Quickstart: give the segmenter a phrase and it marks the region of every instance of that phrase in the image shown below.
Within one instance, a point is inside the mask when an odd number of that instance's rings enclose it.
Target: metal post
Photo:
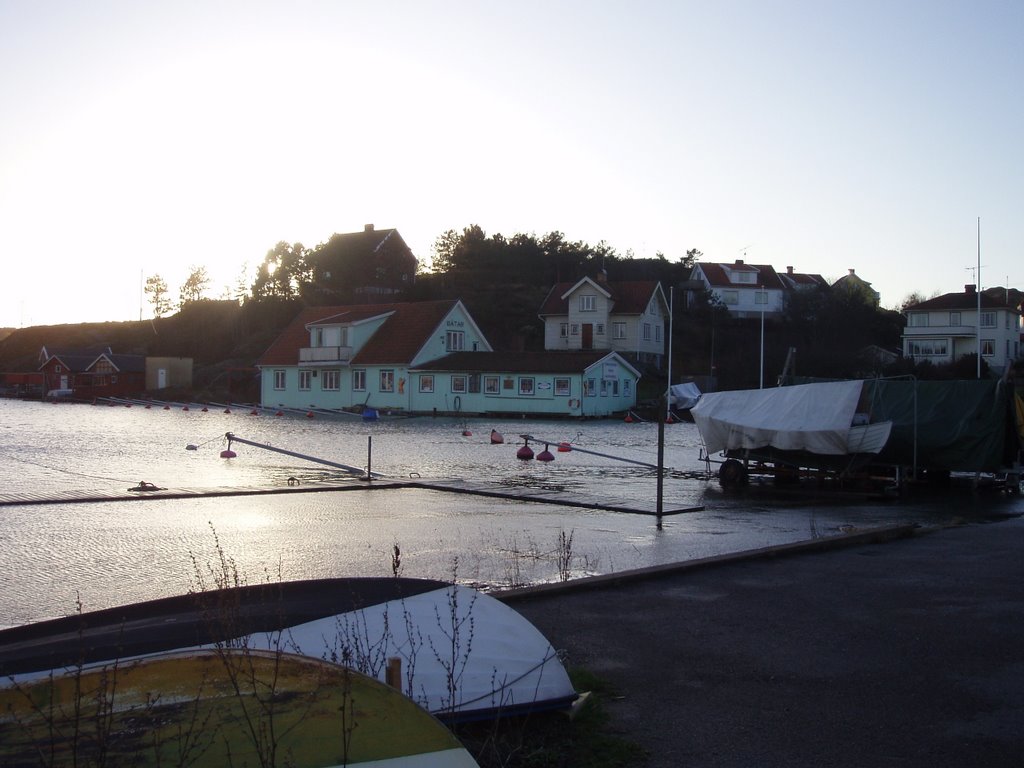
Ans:
[[[762,287],[761,323],[760,334],[760,355],[759,378],[759,388],[763,390],[764,370],[764,334],[765,312],[765,307],[767,300],[767,295],[766,290]]]
[[[657,473],[657,494],[656,505],[657,525],[660,529],[663,513],[664,460],[664,451],[665,419],[666,421],[665,409],[659,407],[658,426]]]
[[[367,461],[366,480],[373,480],[372,467],[372,435],[368,435]]]

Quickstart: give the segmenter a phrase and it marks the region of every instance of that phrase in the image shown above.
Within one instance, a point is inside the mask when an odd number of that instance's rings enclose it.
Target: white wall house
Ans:
[[[760,317],[762,313],[769,317],[780,315],[785,305],[786,286],[772,266],[747,264],[742,260],[737,260],[733,263],[698,262],[691,273],[691,281],[698,281],[735,317]]]
[[[983,293],[979,296],[974,285],[967,285],[962,293],[949,293],[917,304],[906,309],[907,324],[902,336],[903,357],[941,364],[950,363],[966,355],[977,353],[980,341],[982,358],[994,372],[1001,373],[1020,355],[1020,310]],[[981,306],[979,328],[978,300]]]
[[[651,364],[660,369],[664,364],[669,313],[668,304],[660,283],[653,281],[635,281],[609,282],[603,274],[596,278],[585,277],[575,283],[557,283],[549,292],[538,314],[545,324],[545,349],[552,351],[614,351],[632,360]]]

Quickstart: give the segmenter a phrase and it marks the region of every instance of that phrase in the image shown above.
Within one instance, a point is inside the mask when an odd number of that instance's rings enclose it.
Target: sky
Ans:
[[[696,247],[707,261],[767,264],[835,279],[854,269],[894,308],[912,291],[928,297],[974,284],[980,261],[981,285],[1024,287],[1024,5],[1020,0],[754,0],[438,2],[224,1],[0,0],[0,328],[152,317],[141,286],[153,274],[165,278],[173,298],[193,267],[205,267],[211,280],[208,298],[221,298],[281,240],[313,247],[337,233],[396,227],[418,258],[429,264],[433,243],[442,232],[478,224],[488,235],[561,231],[568,240],[608,244],[623,256],[680,258]]]

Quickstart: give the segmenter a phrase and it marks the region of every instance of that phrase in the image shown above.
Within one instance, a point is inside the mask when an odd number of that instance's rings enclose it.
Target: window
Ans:
[[[611,394],[616,397],[620,396],[619,395],[619,381],[616,379],[611,381]]]
[[[533,377],[520,377],[519,382],[519,394],[522,396],[533,396],[535,389],[535,381]]]
[[[722,303],[728,305],[734,305],[738,304],[738,291],[734,290],[726,290],[722,292]]]
[[[313,328],[312,347],[324,347],[324,329],[320,327]]]
[[[957,311],[953,311],[955,312],[950,312],[949,321],[949,326],[959,326],[961,323],[961,313]]]
[[[515,380],[510,377],[505,377],[502,382],[502,390],[513,390],[515,387]]]
[[[742,271],[734,275],[735,279],[733,282],[745,284],[753,284],[755,281],[755,276],[754,272]]]
[[[468,392],[470,393],[477,394],[481,392],[481,375],[478,373],[468,375]]]
[[[585,380],[584,387],[584,396],[591,397],[595,396],[596,390],[596,382],[594,378],[589,378]]]
[[[394,392],[394,369],[385,369],[380,371],[380,386],[379,388],[381,392]]]
[[[981,312],[981,327],[986,328],[992,328],[996,327],[996,316],[995,312]]]
[[[754,304],[767,304],[767,292],[763,290],[756,291],[754,298],[755,298]]]
[[[643,323],[643,341],[651,341],[651,323]]]
[[[624,397],[631,397],[632,389],[632,382],[628,379],[624,379],[622,383],[622,389]]]
[[[569,334],[569,325],[566,321],[566,323],[560,323],[559,334],[560,338],[567,338]]]
[[[495,395],[499,394],[499,376],[484,376],[484,393],[490,395]]]
[[[433,375],[421,375],[419,378],[419,391],[422,393],[433,393],[434,389],[434,379]]]
[[[556,377],[554,380],[554,392],[555,396],[567,396],[571,394],[571,385],[569,377]]]
[[[62,366],[59,364],[55,364],[54,369],[55,373],[62,373]]]
[[[605,323],[596,323],[595,326],[595,334],[601,336],[605,335]]]
[[[982,339],[981,344],[981,353],[983,357],[989,357],[994,355],[994,340],[990,339]]]
[[[467,392],[467,377],[464,375],[453,375],[451,378],[451,389],[452,393],[460,394]]]
[[[908,315],[909,326],[914,327],[928,327],[929,323],[929,317],[927,313],[919,312],[913,312]]]
[[[570,327],[570,334],[573,336],[579,336],[579,324],[573,323]]]
[[[340,371],[335,369],[325,370],[322,372],[321,383],[321,389],[324,391],[335,391],[339,390],[340,380]]]
[[[312,371],[307,369],[299,370],[299,381],[298,388],[302,391],[309,391],[311,388]]]
[[[286,371],[278,369],[274,371],[274,390],[284,390],[286,387]]]
[[[446,331],[446,350],[449,352],[464,351],[464,331]]]
[[[586,294],[579,297],[579,310],[583,312],[591,312],[595,310],[595,301],[596,297],[593,295]]]
[[[661,342],[661,325],[656,325],[654,329],[655,331],[655,342]]]
[[[947,355],[947,345],[946,341],[937,339],[933,340],[927,339],[912,341],[908,346],[909,355],[916,357],[921,356],[925,357],[934,356],[939,356],[943,357]]]
[[[613,324],[614,338],[617,339],[626,339],[626,323],[617,321]]]
[[[354,369],[352,373],[352,381],[353,391],[366,391],[366,371],[363,369]]]
[[[608,382],[604,379],[600,379],[600,396],[605,398],[608,394]]]

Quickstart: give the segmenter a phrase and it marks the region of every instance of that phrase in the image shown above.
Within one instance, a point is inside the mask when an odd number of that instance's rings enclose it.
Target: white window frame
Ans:
[[[303,391],[310,391],[312,387],[312,375],[313,371],[309,369],[301,369],[299,372],[298,390]]]
[[[379,391],[383,393],[393,393],[395,389],[395,373],[394,369],[382,369],[379,374]]]
[[[518,390],[520,396],[534,396],[536,389],[535,377],[519,377]]]
[[[359,392],[366,391],[366,369],[353,369],[352,374],[352,385],[353,391],[357,391]]]
[[[985,328],[996,328],[996,313],[992,311],[982,311],[980,317],[980,327]]]
[[[449,330],[446,333],[446,339],[445,344],[447,352],[452,352],[463,351],[465,348],[465,331]]]
[[[982,357],[993,357],[995,354],[995,339],[981,339],[981,351]]]
[[[459,375],[451,375],[451,392],[454,394],[464,394],[468,392],[468,377],[464,374]]]
[[[340,391],[340,369],[327,369],[322,371],[321,378],[321,391]]]
[[[554,395],[560,397],[569,396],[571,393],[571,379],[568,377],[556,377],[554,380]]]
[[[483,384],[484,394],[489,395],[496,395],[500,394],[500,377],[496,375],[484,376]]]
[[[618,340],[622,340],[627,338],[626,327],[626,322],[622,321],[617,321],[613,323],[614,338]]]
[[[559,337],[564,339],[568,337],[569,333],[569,325],[566,321],[560,324],[559,329]]]
[[[273,387],[275,391],[282,391],[286,389],[286,385],[287,375],[285,369],[275,369],[273,372],[273,379],[274,377]]]
[[[419,377],[419,392],[429,394],[434,392],[434,376],[431,374],[421,374]]]
[[[592,312],[596,310],[596,296],[592,294],[583,294],[579,296],[579,311],[584,312]]]

